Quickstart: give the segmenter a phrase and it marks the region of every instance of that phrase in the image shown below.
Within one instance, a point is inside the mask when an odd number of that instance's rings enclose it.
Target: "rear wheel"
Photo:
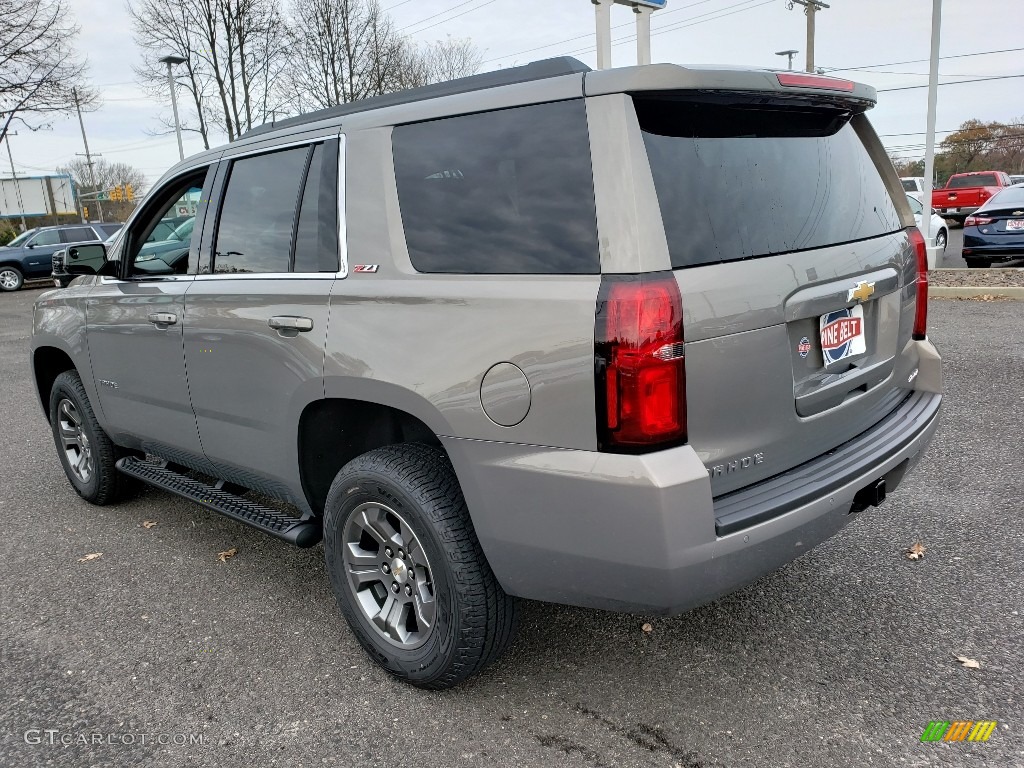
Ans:
[[[945,229],[940,229],[935,237],[935,246],[939,251],[940,256],[944,255],[945,250],[947,243],[947,233]]]
[[[0,291],[16,291],[20,289],[23,284],[23,275],[17,268],[10,266],[0,267]]]
[[[51,426],[56,447],[66,474],[75,491],[85,500],[100,506],[116,502],[134,483],[116,470],[115,463],[122,453],[112,442],[97,421],[80,377],[75,371],[67,371],[58,375],[51,390],[50,403]]]
[[[456,685],[498,657],[511,641],[515,627],[515,600],[504,593],[484,557],[451,464],[443,452],[428,445],[404,444],[377,449],[354,459],[341,470],[332,484],[325,509],[324,544],[329,576],[341,610],[361,645],[379,665],[396,677],[423,688],[444,689]]]

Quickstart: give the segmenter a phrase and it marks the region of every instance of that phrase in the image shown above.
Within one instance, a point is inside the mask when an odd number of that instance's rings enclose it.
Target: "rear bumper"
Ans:
[[[936,213],[941,216],[947,218],[961,219],[976,212],[980,206],[976,205],[972,206],[959,207],[951,206],[935,207]]]
[[[890,492],[922,455],[937,427],[941,394],[914,391],[893,413],[841,448],[783,474],[719,499],[712,498],[706,469],[689,445],[639,457],[490,442],[442,438],[459,475],[482,547],[505,591],[526,598],[605,609],[668,614],[680,612],[727,594],[784,565],[837,532],[853,518],[858,494],[885,477]]]
[[[992,261],[1006,261],[1019,259],[1024,257],[1024,232],[1018,237],[1006,235],[988,238],[976,236],[970,236],[965,233],[962,254],[966,258],[981,258]],[[1009,239],[1015,242],[1005,242]]]

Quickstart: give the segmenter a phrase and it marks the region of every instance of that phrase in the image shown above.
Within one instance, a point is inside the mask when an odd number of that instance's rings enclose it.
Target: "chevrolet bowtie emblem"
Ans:
[[[1024,215],[1024,211],[1013,211],[1012,214],[1014,216],[1019,216]]]
[[[860,282],[855,288],[849,289],[847,301],[852,301],[863,302],[870,298],[874,292],[874,283]]]

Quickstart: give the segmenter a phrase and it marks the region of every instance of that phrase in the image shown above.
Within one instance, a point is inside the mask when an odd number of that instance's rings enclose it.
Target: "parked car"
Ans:
[[[30,229],[13,240],[6,246],[0,247],[0,291],[14,291],[20,289],[25,279],[43,279],[52,272],[52,254],[69,243],[92,242],[104,239],[119,228],[121,224],[89,224],[42,227]]]
[[[154,274],[164,272],[171,274],[179,265],[184,266],[184,258],[187,254],[195,217],[175,218],[179,223],[175,228],[169,228],[167,219],[161,221],[147,239],[135,261],[140,269]],[[72,251],[70,247],[57,251],[52,258],[52,272],[51,277],[56,287],[65,287],[78,275],[66,272],[67,254]],[[116,237],[117,232],[105,241],[105,245],[111,245]],[[158,234],[167,239],[157,240],[153,239]],[[144,266],[144,262],[154,262]]]
[[[1024,183],[1024,175],[1010,175],[1010,180],[1013,185],[1021,184]]]
[[[955,174],[949,178],[944,188],[934,191],[932,197],[932,207],[944,218],[963,224],[968,215],[972,214],[991,197],[1011,183],[1009,176],[1003,172],[987,171]]]
[[[996,194],[965,221],[962,257],[970,268],[988,268],[994,263],[1024,259],[1024,186],[1011,186]]]
[[[924,193],[924,177],[899,177],[905,191],[920,202]]]
[[[941,258],[944,253],[948,240],[948,228],[944,219],[936,214],[933,209],[930,214],[930,230],[934,239],[935,247],[939,249],[938,256]],[[914,216],[917,227],[921,229],[923,213],[923,206],[917,198],[908,193],[907,199]]]
[[[177,164],[154,186],[112,246],[79,246],[79,257],[98,265],[66,289],[39,296],[33,313],[32,370],[60,461],[75,492],[92,504],[113,504],[136,480],[149,483],[301,547],[323,541],[328,574],[342,614],[371,658],[396,677],[426,688],[449,688],[500,656],[514,634],[517,597],[622,611],[678,613],[737,589],[804,553],[890,493],[921,457],[937,426],[942,361],[927,336],[926,247],[883,147],[864,114],[876,101],[872,87],[801,73],[654,65],[597,71],[566,57],[383,96],[277,122]],[[153,228],[184,200],[200,201],[182,274],[149,274],[138,259]],[[282,501],[271,508],[249,490]]]

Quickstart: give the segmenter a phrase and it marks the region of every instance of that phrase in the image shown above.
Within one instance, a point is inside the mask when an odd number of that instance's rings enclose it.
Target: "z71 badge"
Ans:
[[[358,264],[353,266],[353,272],[360,273],[377,273],[379,266],[378,264]]]

